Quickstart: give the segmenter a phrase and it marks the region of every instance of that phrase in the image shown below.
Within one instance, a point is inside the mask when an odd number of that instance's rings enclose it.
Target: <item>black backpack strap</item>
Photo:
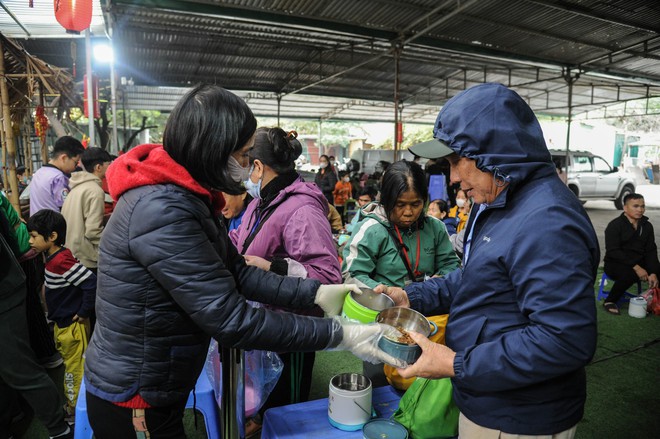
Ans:
[[[245,241],[242,247],[241,254],[244,254],[258,234],[261,229],[267,220],[276,210],[276,206],[268,209],[264,216],[261,218],[259,223],[255,229],[253,230]]]

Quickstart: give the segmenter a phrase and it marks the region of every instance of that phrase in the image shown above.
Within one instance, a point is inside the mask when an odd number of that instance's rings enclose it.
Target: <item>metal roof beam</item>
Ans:
[[[330,32],[336,32],[377,39],[384,41],[394,41],[399,38],[399,34],[395,32],[376,29],[307,17],[299,17],[260,10],[256,11],[240,8],[224,6],[217,4],[204,4],[188,2],[181,0],[117,0],[115,4],[167,10],[175,12],[199,14],[209,16],[251,20],[257,22],[280,26],[287,24],[303,28],[320,29]],[[484,47],[451,42],[423,36],[417,34],[412,37],[416,44],[433,48],[448,50],[518,63],[561,67],[566,65],[554,61],[535,57],[518,55]]]
[[[570,4],[567,2],[560,0],[523,0],[525,1],[558,10],[574,14],[593,19],[597,19],[608,23],[632,28],[636,30],[640,30],[652,33],[660,33],[660,27],[649,27],[643,24],[630,21],[619,16],[617,17],[608,16],[608,15],[596,12],[592,9],[588,11],[584,8],[582,8],[575,4]]]
[[[331,118],[335,116],[343,111],[360,104],[361,101],[357,100],[353,100],[336,107],[325,113],[320,116],[319,119],[326,120]]]
[[[465,14],[462,17],[475,22],[476,23],[486,25],[494,25],[502,29],[507,29],[535,36],[556,40],[563,43],[573,43],[596,48],[612,52],[614,49],[608,46],[598,44],[582,39],[569,38],[558,34],[552,33],[546,31],[542,32],[526,27],[499,22],[496,22],[471,15]],[[624,49],[619,51],[629,52],[625,49]]]
[[[293,15],[262,10],[253,10],[244,8],[228,6],[220,3],[204,3],[188,2],[181,0],[113,0],[113,3],[120,5],[144,7],[193,14],[246,20],[261,23],[298,26],[303,28],[322,29],[342,33],[380,38],[384,40],[392,40],[399,35],[395,32],[374,29],[369,29],[359,26],[338,22],[317,19],[310,17],[300,17]]]

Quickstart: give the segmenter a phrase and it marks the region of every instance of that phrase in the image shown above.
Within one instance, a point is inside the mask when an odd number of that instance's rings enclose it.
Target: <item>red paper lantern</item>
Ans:
[[[92,15],[92,0],[54,0],[54,10],[57,21],[65,28],[67,33],[78,34],[82,31],[90,27]]]

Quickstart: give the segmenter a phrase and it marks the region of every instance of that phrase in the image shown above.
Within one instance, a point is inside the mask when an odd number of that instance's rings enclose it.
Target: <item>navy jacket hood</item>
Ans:
[[[446,144],[458,155],[475,160],[478,168],[483,171],[492,173],[496,178],[501,179],[515,186],[533,174],[538,177],[552,174],[555,170],[543,136],[542,130],[532,110],[517,93],[498,83],[486,83],[475,86],[456,95],[444,105],[437,118],[434,128],[434,137]]]

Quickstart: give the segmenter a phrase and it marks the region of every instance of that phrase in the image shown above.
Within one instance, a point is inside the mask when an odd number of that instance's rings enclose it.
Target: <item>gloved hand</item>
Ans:
[[[343,330],[343,337],[341,341],[334,349],[337,350],[350,350],[354,355],[363,360],[374,364],[381,363],[386,363],[399,368],[407,367],[409,365],[405,361],[395,358],[383,351],[378,346],[378,342],[385,332],[393,330],[391,326],[378,323],[363,324],[354,322],[346,319],[335,317],[333,324],[333,332],[339,331],[340,326]]]
[[[321,307],[327,316],[334,316],[339,315],[342,309],[346,294],[352,291],[358,294],[363,294],[356,284],[336,284],[334,285],[321,285],[317,291],[314,303]]]

